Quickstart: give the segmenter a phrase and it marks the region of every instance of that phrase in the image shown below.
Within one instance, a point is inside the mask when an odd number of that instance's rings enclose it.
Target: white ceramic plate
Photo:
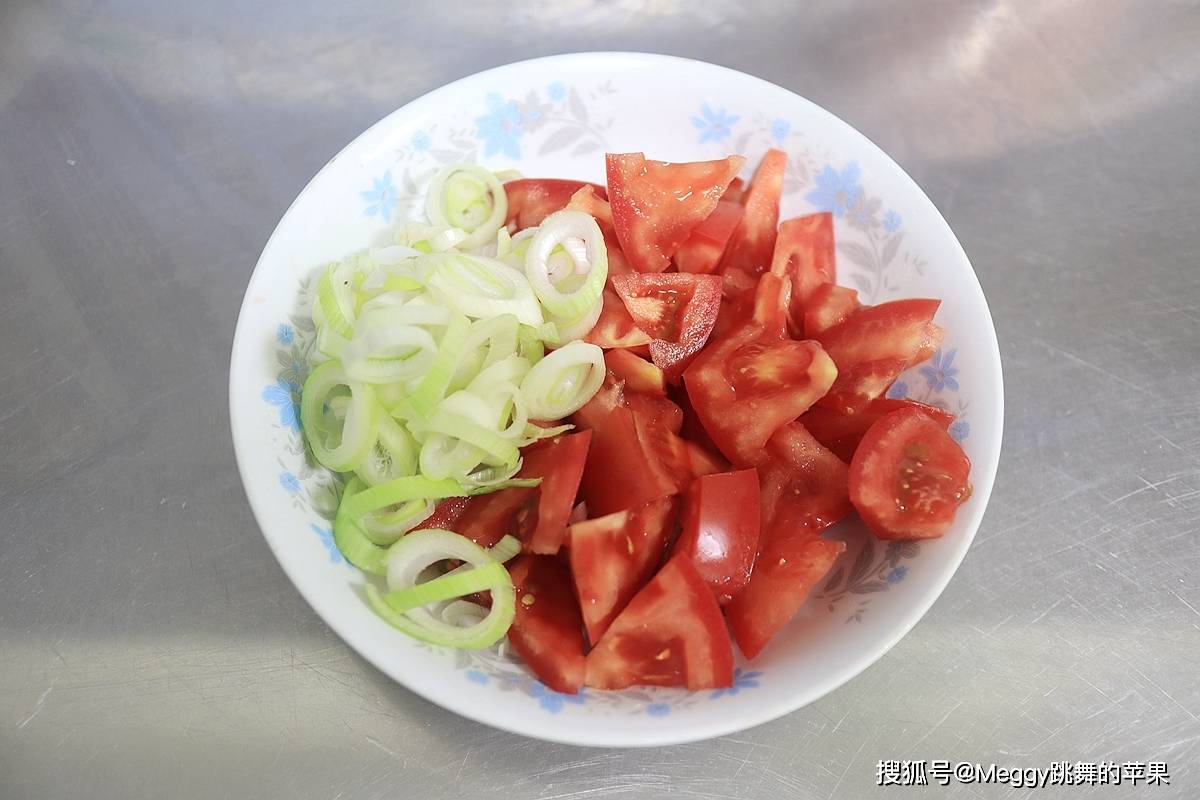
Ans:
[[[877,660],[922,617],[955,572],[978,527],[992,487],[1000,450],[1003,396],[998,346],[986,302],[965,254],[938,210],[898,165],[853,128],[799,96],[757,78],[706,63],[648,54],[594,53],[558,56],[511,64],[454,82],[412,102],[370,128],[330,161],[298,196],[265,247],[245,295],[234,342],[230,381],[232,430],[241,477],[262,532],[290,579],[319,615],[352,647],[399,683],[452,711],[496,727],[552,741],[607,746],[665,745],[723,735],[771,720],[823,696]],[[974,492],[943,539],[920,543],[879,543],[867,535],[857,520],[846,520],[831,532],[850,546],[826,584],[751,665],[739,660],[733,688],[695,693],[657,688],[561,695],[547,689],[517,662],[491,652],[453,652],[419,644],[386,625],[369,610],[361,597],[362,575],[343,561],[330,540],[334,501],[327,474],[305,463],[296,410],[312,331],[303,303],[305,281],[315,267],[362,248],[386,233],[391,223],[420,214],[426,180],[445,161],[476,160],[494,169],[518,169],[528,177],[564,177],[604,181],[603,152],[643,151],[653,158],[684,162],[742,152],[752,168],[768,147],[782,147],[791,156],[783,196],[783,217],[831,209],[836,217],[839,281],[856,289],[866,303],[918,295],[944,298],[937,319],[947,334],[935,360],[903,376],[892,392],[944,406],[959,416],[952,430],[972,460]]]

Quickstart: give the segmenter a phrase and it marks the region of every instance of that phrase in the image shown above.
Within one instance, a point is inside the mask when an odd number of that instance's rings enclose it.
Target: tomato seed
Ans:
[[[534,595],[530,594],[525,594],[521,601],[523,605],[527,607],[531,606],[535,603],[536,599]]]

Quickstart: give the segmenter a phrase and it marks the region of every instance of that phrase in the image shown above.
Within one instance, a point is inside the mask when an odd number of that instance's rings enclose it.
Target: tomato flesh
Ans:
[[[582,619],[567,567],[558,559],[546,556],[521,554],[506,565],[514,586],[516,599],[514,620],[508,632],[508,640],[523,660],[546,686],[557,692],[575,694],[582,687],[585,676],[585,645],[581,631]]]
[[[661,368],[654,364],[625,349],[610,349],[603,354],[608,373],[624,381],[629,390],[656,395],[666,396],[666,382]]]
[[[958,507],[970,496],[969,460],[959,445],[937,421],[919,409],[904,408],[887,414],[875,422],[862,438],[849,469],[849,497],[865,523],[878,537],[886,539],[923,539],[941,536],[952,525]]]
[[[671,497],[664,497],[642,506],[573,524],[569,531],[569,560],[583,620],[589,641],[596,643],[628,602],[649,579],[662,560],[676,515],[676,500]]]
[[[584,338],[584,341],[605,349],[620,348],[631,348],[649,344],[652,338],[638,326],[615,290],[606,287],[602,295],[602,310],[597,322]]]
[[[829,211],[787,220],[780,223],[771,262],[771,273],[789,281],[791,285],[791,296],[788,312],[789,326],[793,333],[801,336],[804,329],[804,313],[813,292],[822,284],[834,284],[836,279],[833,216]]]
[[[680,273],[712,274],[716,271],[727,244],[744,213],[744,209],[739,202],[727,200],[724,195],[711,214],[695,228],[686,241],[676,251],[672,259]]]
[[[512,535],[524,541],[528,540],[536,523],[538,492],[537,488],[513,487],[472,498],[457,522],[454,531],[485,548],[493,546],[506,535]]]
[[[770,268],[776,240],[783,180],[787,162],[787,155],[779,149],[771,149],[765,154],[741,200],[744,207],[744,214],[729,240],[718,269],[726,278],[725,291],[734,296],[753,289],[757,282],[758,275]]]
[[[622,689],[635,685],[686,686],[690,691],[731,686],[733,677],[733,659],[731,641],[718,605],[707,585],[687,556],[675,556],[642,588],[610,626],[605,635],[588,655],[586,665],[586,685],[600,689]]]
[[[527,536],[524,541],[526,550],[539,554],[556,554],[563,540],[584,470],[593,431],[585,430],[578,433],[560,436],[531,445],[523,450],[523,463],[517,477],[539,477],[543,480],[536,490],[538,496],[535,523],[530,531],[523,531]]]
[[[416,526],[412,530],[431,529],[436,529],[456,531],[458,522],[465,512],[473,498],[467,497],[451,497],[440,501],[436,506],[432,515]]]
[[[595,430],[581,485],[581,495],[592,515],[603,515],[642,505],[664,496],[676,494],[689,476],[686,459],[681,440],[662,423],[639,418],[626,404],[614,408]]]
[[[734,331],[705,349],[686,372],[684,379],[689,398],[704,427],[722,453],[736,466],[751,466],[757,461],[765,444],[774,432],[803,413],[829,389],[838,373],[834,364],[818,343],[811,341],[798,342],[780,339],[752,324]]]
[[[861,412],[848,415],[817,405],[801,416],[800,421],[817,440],[844,461],[850,461],[863,436],[872,424],[887,413],[904,408],[915,408],[925,413],[933,419],[944,429],[948,430],[955,419],[954,415],[940,408],[910,400],[881,397],[873,401]]]
[[[642,272],[662,272],[668,267],[670,257],[700,223],[711,214],[730,182],[746,161],[741,155],[707,162],[675,163],[647,160],[642,153],[610,154],[606,156],[607,180],[615,230],[622,249],[634,268]]]
[[[709,275],[668,274],[631,274],[613,278],[612,283],[636,324],[650,336],[649,350],[653,363],[661,369],[667,382],[676,382],[693,357],[705,344],[714,326],[721,300],[721,277]]]
[[[857,291],[831,283],[820,285],[813,290],[806,301],[803,319],[803,330],[806,338],[817,338],[826,331],[842,323],[861,308]]]
[[[703,475],[693,481],[686,495],[681,516],[681,532],[674,549],[674,553],[684,553],[689,557],[720,603],[724,606],[737,595],[750,579],[758,544],[760,521],[759,479],[756,469]]]
[[[503,184],[507,198],[508,206],[506,225],[510,233],[538,226],[547,216],[566,207],[574,194],[585,187],[589,187],[602,198],[606,197],[604,187],[585,182],[560,179],[517,179]]]

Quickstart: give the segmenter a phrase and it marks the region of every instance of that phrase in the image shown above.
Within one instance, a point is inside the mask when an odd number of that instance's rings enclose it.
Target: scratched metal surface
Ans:
[[[600,797],[863,798],[901,793],[873,786],[879,758],[948,758],[1034,767],[1056,760],[1167,760],[1173,783],[1144,797],[1200,797],[1200,237],[1200,9],[1165,3],[816,3],[799,15],[786,2],[739,12],[737,1],[681,0],[514,4],[262,2],[8,3],[0,19],[0,798]],[[338,641],[291,588],[258,534],[238,482],[228,435],[225,371],[239,299],[262,244],[299,188],[341,146],[384,113],[453,78],[513,59],[577,49],[650,49],[725,63],[790,87],[848,120],[894,155],[943,210],[972,258],[991,303],[1004,357],[1009,410],[1000,476],[984,525],[960,572],[926,619],[886,657],[843,689],[784,719],[722,740],[656,750],[604,751],[547,745],[497,732],[445,713],[392,684]],[[1047,791],[1038,796],[1134,797],[1126,787]],[[960,787],[935,795],[1017,797],[1020,789]]]

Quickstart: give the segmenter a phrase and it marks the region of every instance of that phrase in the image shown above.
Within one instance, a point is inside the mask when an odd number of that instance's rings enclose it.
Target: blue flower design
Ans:
[[[909,388],[907,383],[902,380],[896,380],[886,393],[887,397],[894,399],[903,399],[907,397],[909,393]]]
[[[648,705],[645,709],[645,711],[648,715],[656,717],[662,717],[668,715],[671,709],[669,705],[665,703],[656,703]]]
[[[277,328],[276,337],[279,343],[284,346],[290,345],[294,340],[294,331],[291,325],[282,322]]]
[[[700,115],[691,117],[692,124],[700,131],[699,143],[704,143],[710,141],[718,142],[727,139],[732,133],[732,127],[740,120],[739,116],[728,114],[724,108],[714,112],[706,102],[702,107]]]
[[[366,216],[380,216],[385,222],[389,222],[398,197],[398,192],[392,181],[391,171],[387,170],[382,177],[374,179],[372,189],[360,192],[360,198],[368,204],[364,210]]]
[[[736,668],[734,672],[732,685],[730,687],[718,689],[712,694],[710,699],[716,699],[725,695],[736,695],[740,690],[750,688],[757,688],[759,684],[757,679],[764,674],[760,671],[752,671],[748,672],[744,671],[740,668]]]
[[[299,480],[296,476],[289,472],[282,472],[279,476],[279,481],[282,487],[291,494],[295,494],[299,492],[301,487]]]
[[[550,713],[557,714],[563,709],[565,703],[580,705],[584,704],[585,698],[582,692],[574,695],[560,693],[549,688],[539,681],[533,681],[531,685],[531,695],[538,700],[539,706]]]
[[[556,102],[562,101],[566,96],[567,90],[563,83],[559,81],[555,81],[547,87],[547,94],[550,99]]]
[[[316,524],[310,523],[310,527],[316,534],[329,555],[332,563],[337,564],[343,562],[343,557],[334,540],[332,528],[323,527]]]
[[[816,176],[817,188],[805,196],[806,200],[822,211],[830,211],[837,217],[842,217],[848,208],[853,205],[863,190],[859,184],[860,169],[857,163],[851,160],[840,173],[829,164]]]
[[[961,443],[970,435],[970,423],[966,420],[958,420],[951,424],[949,431],[950,436],[957,442]]]
[[[487,685],[489,682],[489,676],[477,670],[470,669],[465,672],[465,677],[472,682],[481,685]]]
[[[901,217],[896,211],[889,209],[884,216],[882,221],[885,232],[889,234],[895,233],[901,227],[902,223]]]
[[[893,585],[902,581],[906,576],[908,569],[906,566],[901,565],[894,568],[885,575],[886,584]]]
[[[955,379],[959,369],[953,366],[953,361],[957,351],[954,349],[944,354],[942,350],[938,348],[928,365],[921,367],[921,372],[931,389],[935,391],[942,391],[947,388],[953,391],[959,390],[959,385]]]
[[[788,136],[791,130],[791,125],[789,121],[781,118],[777,118],[770,124],[770,134],[778,143],[782,143],[784,139]]]
[[[279,408],[280,424],[297,432],[300,430],[298,410],[300,388],[295,384],[279,378],[276,383],[268,386],[262,391],[262,397],[270,404]]]
[[[520,159],[519,139],[521,135],[522,118],[516,103],[511,100],[506,101],[498,93],[489,93],[487,97],[488,113],[476,119],[476,136],[485,143],[485,156],[493,156],[502,153],[513,159]]]
[[[410,145],[413,150],[422,153],[428,151],[432,145],[432,141],[430,136],[425,130],[415,132],[410,139]]]

